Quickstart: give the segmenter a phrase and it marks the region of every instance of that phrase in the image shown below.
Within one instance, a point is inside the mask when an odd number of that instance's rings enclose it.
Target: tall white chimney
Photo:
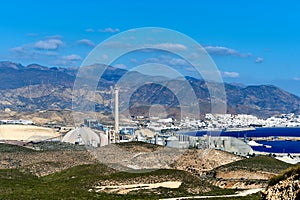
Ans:
[[[117,84],[115,87],[115,108],[114,112],[115,118],[115,130],[114,139],[114,143],[117,142],[116,137],[118,137],[119,129],[119,105],[118,92],[119,94]]]

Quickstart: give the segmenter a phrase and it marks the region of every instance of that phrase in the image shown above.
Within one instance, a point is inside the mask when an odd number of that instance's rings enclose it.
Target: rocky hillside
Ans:
[[[20,168],[28,170],[39,176],[41,176],[65,169],[74,166],[84,164],[89,164],[97,162],[108,165],[115,169],[122,169],[122,171],[138,171],[142,169],[174,169],[186,171],[198,177],[206,174],[213,169],[222,165],[234,162],[243,158],[224,152],[216,150],[184,150],[167,148],[149,143],[137,142],[121,143],[107,146],[88,151],[84,146],[75,145],[66,143],[52,142],[42,142],[26,147],[7,144],[0,144],[0,169],[15,168]]]
[[[0,169],[17,169],[35,174],[37,176],[43,176],[66,169],[71,167],[85,164],[89,164],[96,163],[97,160],[83,147],[77,146],[71,144],[44,142],[46,143],[36,144],[39,150],[40,151],[33,150],[30,148],[26,148],[8,144],[0,144]]]
[[[211,174],[215,179],[213,184],[223,188],[241,188],[245,189],[256,188],[263,188],[267,186],[269,179],[277,175],[284,170],[292,166],[292,165],[281,161],[269,156],[255,156],[255,157],[244,159],[238,161],[223,165],[214,169]]]
[[[72,90],[77,71],[75,68],[67,68],[47,67],[36,64],[26,66],[6,61],[0,63],[0,110],[9,109],[15,111],[30,111],[54,109],[58,110],[65,109],[71,109],[72,103]],[[83,101],[92,101],[97,112],[111,112],[111,99],[110,88],[125,74],[130,78],[127,82],[145,83],[134,92],[130,98],[130,106],[131,114],[136,114],[147,115],[151,105],[156,104],[164,105],[170,116],[176,116],[180,114],[179,100],[169,89],[158,84],[151,83],[151,81],[162,81],[161,84],[171,84],[179,88],[184,94],[184,88],[181,88],[184,82],[188,82],[194,90],[199,103],[202,114],[210,112],[210,96],[205,81],[189,77],[184,80],[169,80],[164,78],[145,75],[135,72],[130,72],[130,77],[126,70],[110,67],[109,66],[99,81],[95,98],[90,98],[92,94],[88,94]],[[227,107],[229,113],[240,113],[251,114],[263,117],[281,113],[299,113],[300,98],[281,89],[271,85],[250,86],[244,87],[236,85],[225,84],[227,99]],[[119,92],[124,92],[128,86],[124,84]],[[85,91],[79,91],[82,96]],[[101,64],[96,67],[103,67]]]
[[[85,147],[71,144],[55,142],[43,142],[25,147],[6,144],[0,144],[0,191],[0,199],[15,199],[21,195],[28,198],[41,199],[41,195],[48,195],[67,194],[54,199],[66,199],[74,196],[91,195],[101,187],[112,187],[130,184],[152,184],[170,181],[182,183],[179,189],[154,188],[149,190],[139,190],[131,191],[128,195],[137,195],[135,199],[141,199],[143,195],[147,195],[142,199],[154,199],[153,195],[157,198],[162,198],[184,196],[232,194],[238,189],[262,186],[261,174],[259,179],[247,176],[244,171],[248,171],[248,175],[257,176],[259,172],[276,172],[286,167],[283,163],[265,156],[247,159],[216,150],[186,150],[185,152],[163,151],[163,147],[151,144],[138,142],[122,143],[99,148],[94,152],[87,151]],[[264,193],[265,199],[299,199],[299,166],[271,179],[268,189]],[[126,196],[114,196],[114,192],[100,191],[94,199],[122,199]],[[117,167],[121,165],[127,166],[127,172],[116,171]],[[253,199],[260,199],[260,194],[254,194]],[[241,199],[251,199],[252,195]],[[157,170],[150,170],[155,165]],[[223,172],[222,177],[218,177],[218,174]],[[80,192],[73,194],[75,190],[80,190]],[[220,188],[235,188],[229,190]],[[243,174],[237,172],[243,170]],[[177,157],[174,163],[174,156]],[[87,197],[83,199],[92,199]]]
[[[270,180],[269,186],[263,193],[264,199],[273,200],[296,200],[300,199],[300,165],[293,167],[285,171],[281,174],[275,177]]]

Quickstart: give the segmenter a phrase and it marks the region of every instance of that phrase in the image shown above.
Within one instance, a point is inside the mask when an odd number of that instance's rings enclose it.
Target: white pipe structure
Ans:
[[[117,85],[115,87],[115,107],[114,111],[115,109],[114,115],[115,113],[115,131],[113,140],[115,144],[116,141],[117,143],[116,136],[118,136],[119,128],[119,99],[118,94],[119,96],[118,92],[119,93]]]

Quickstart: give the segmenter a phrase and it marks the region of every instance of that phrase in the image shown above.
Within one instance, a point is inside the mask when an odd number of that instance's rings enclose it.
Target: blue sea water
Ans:
[[[253,147],[251,148],[256,151],[260,151],[274,153],[300,153],[300,141],[280,141],[276,140],[278,141],[256,141],[259,143],[265,145],[269,145],[272,147],[270,148],[266,148],[261,146]]]
[[[282,136],[289,137],[300,137],[300,128],[257,128],[254,130],[246,130],[229,132],[223,131],[214,131],[216,130],[211,131],[201,130],[197,131],[185,132],[182,134],[193,136],[202,136],[208,134],[206,135],[217,136],[223,136],[240,137],[244,137],[246,134],[246,137],[272,137],[270,136],[278,137]]]
[[[220,131],[203,131],[203,130],[192,132],[186,132],[182,134],[193,136],[201,136],[205,135],[218,136],[228,136],[242,138],[240,137],[245,137],[254,139],[260,137],[271,137],[273,136],[274,138],[279,137],[300,137],[300,128],[286,128],[282,127],[284,128],[256,128],[256,130],[245,130],[232,132]],[[266,145],[270,145],[272,148],[267,148],[260,146],[256,147],[252,147],[254,150],[259,151],[274,153],[300,153],[300,141],[289,141],[281,140],[267,141],[261,140],[263,141],[257,141],[258,143]]]

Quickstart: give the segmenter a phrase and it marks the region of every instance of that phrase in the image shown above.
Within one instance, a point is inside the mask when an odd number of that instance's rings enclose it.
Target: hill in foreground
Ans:
[[[39,151],[18,146],[5,144],[0,144],[0,148],[1,152],[0,157],[0,199],[13,199],[17,198],[30,199],[112,199],[154,199],[167,197],[184,196],[188,196],[202,194],[230,194],[235,192],[235,190],[224,190],[214,186],[202,178],[194,175],[189,172],[175,169],[161,169],[152,171],[136,170],[133,172],[121,172],[100,163],[92,157],[90,153],[83,149],[78,148],[78,146],[61,143],[45,142],[46,143],[35,144],[32,147],[40,149]],[[156,149],[156,147],[138,143],[136,144],[128,144],[138,153]],[[165,187],[159,185],[164,183],[177,184],[177,187]],[[151,185],[149,189],[140,189],[146,186],[138,186],[141,184],[146,184]],[[130,188],[124,189],[124,185],[129,185]],[[118,189],[108,189],[112,187],[121,187]],[[125,144],[125,148],[129,148]]]
[[[300,199],[300,165],[298,165],[290,168],[289,168],[280,174],[270,179],[268,187],[263,193],[264,199],[281,200],[296,200]]]
[[[162,169],[151,170],[142,168],[138,169],[123,171],[119,171],[115,168],[109,167],[111,163],[99,163],[99,159],[95,159],[84,147],[70,144],[53,142],[45,142],[36,144],[28,148],[19,146],[4,144],[0,144],[0,199],[13,199],[17,198],[32,199],[80,199],[155,199],[184,196],[207,195],[215,195],[234,194],[240,186],[246,185],[245,183],[253,181],[256,183],[260,181],[266,182],[268,180],[260,178],[255,179],[244,177],[246,171],[249,176],[258,172],[278,174],[282,170],[291,165],[289,165],[270,157],[264,156],[245,159],[225,152],[213,150],[187,150],[174,162]],[[116,144],[121,151],[111,152],[105,155],[115,157],[115,160],[121,160],[121,164],[130,164],[124,166],[131,167],[130,162],[122,161],[124,155],[129,154],[134,157],[127,157],[138,163],[145,163],[141,160],[149,159],[146,164],[153,162],[158,154],[153,153],[159,151],[162,147],[155,145],[138,142]],[[219,187],[220,177],[220,173],[223,173],[223,183],[230,185],[232,181],[240,183],[232,187]],[[244,199],[260,199],[260,194],[259,193],[244,197]],[[244,175],[240,177],[232,176],[237,172],[242,170]],[[230,199],[239,199],[243,197],[231,197]],[[126,153],[118,156],[118,152]],[[105,151],[109,149],[103,148]],[[257,184],[254,186],[261,186]]]

